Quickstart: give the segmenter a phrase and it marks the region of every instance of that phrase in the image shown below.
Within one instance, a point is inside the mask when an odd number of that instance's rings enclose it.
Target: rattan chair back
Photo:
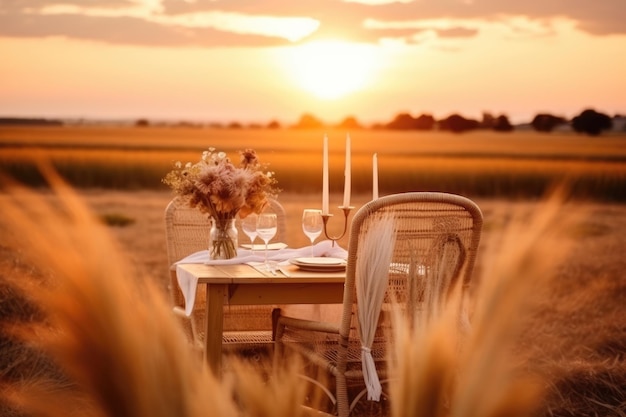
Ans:
[[[176,262],[198,251],[207,250],[209,242],[210,219],[208,215],[188,206],[178,197],[170,201],[165,210],[165,220],[168,264],[170,268]],[[271,316],[272,306],[229,306],[224,310],[224,343],[243,344],[262,341],[266,343],[271,341],[272,320]],[[204,292],[199,288],[193,313],[187,320],[181,312],[184,308],[184,299],[177,282],[175,273],[170,273],[169,293],[171,301],[178,316],[182,317],[184,330],[197,346],[201,346],[204,338],[204,319],[206,300]],[[283,206],[275,199],[269,199],[267,210],[276,213],[278,221],[275,241],[286,241],[286,215]],[[241,230],[237,221],[240,243],[245,243],[246,236]],[[260,330],[262,333],[252,333]]]
[[[466,290],[470,285],[482,228],[483,217],[478,205],[463,196],[437,192],[410,192],[385,196],[365,204],[355,214],[351,223],[342,316],[337,325],[282,316],[276,318],[277,359],[282,357],[284,351],[291,349],[334,376],[336,413],[341,417],[348,416],[359,400],[364,398],[364,390],[356,394],[347,387],[373,381],[363,371],[371,375],[370,368],[376,373],[376,389],[372,389],[374,398],[380,394],[379,377],[384,378],[386,374],[387,349],[392,342],[390,329],[393,324],[394,312],[410,313],[405,316],[411,319],[426,320],[434,316],[448,300],[454,288]],[[359,317],[367,318],[368,323],[359,323]],[[363,303],[376,308],[363,309]],[[367,278],[366,288],[360,282]],[[361,360],[371,354],[369,359]]]

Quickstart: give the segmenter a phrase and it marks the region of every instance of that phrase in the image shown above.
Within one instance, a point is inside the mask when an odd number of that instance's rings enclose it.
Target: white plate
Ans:
[[[318,265],[345,265],[345,260],[340,258],[326,257],[301,257],[297,258],[292,259],[298,263],[303,264],[320,266]]]
[[[346,261],[340,258],[322,257],[312,257],[308,258],[293,258],[289,260],[291,264],[298,266],[302,270],[314,272],[337,272],[345,270],[346,266]]]
[[[287,248],[288,245],[284,243],[280,242],[275,242],[277,243],[269,243],[268,246],[268,250],[278,250],[282,249]],[[265,250],[265,245],[264,243],[262,244],[254,244],[253,249],[255,251],[260,251]],[[241,247],[247,249],[251,249],[251,244],[242,244]]]

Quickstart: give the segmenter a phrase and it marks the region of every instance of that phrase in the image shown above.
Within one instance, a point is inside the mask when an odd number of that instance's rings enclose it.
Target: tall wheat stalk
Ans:
[[[30,328],[11,328],[6,322],[4,329],[44,351],[59,367],[61,374],[54,376],[33,374],[18,383],[3,387],[1,396],[27,415],[51,417],[73,415],[88,416],[135,417],[240,416],[240,403],[256,403],[245,394],[261,396],[269,401],[272,390],[282,392],[290,404],[300,404],[302,400],[301,387],[288,377],[274,378],[274,384],[267,386],[261,378],[218,379],[208,371],[196,353],[192,350],[174,318],[165,297],[147,278],[139,276],[104,228],[69,187],[44,165],[45,173],[58,197],[57,205],[47,204],[35,191],[8,184],[10,198],[4,206],[0,221],[23,252],[48,278],[42,282],[34,282],[29,276],[8,277],[44,314],[45,320]],[[248,415],[294,416],[298,406],[276,409],[270,414],[250,405]]]
[[[43,169],[59,198],[57,205],[48,204],[34,191],[6,183],[10,199],[3,208],[0,223],[47,279],[38,282],[28,275],[10,278],[44,314],[45,320],[31,328],[4,326],[5,330],[42,349],[59,367],[60,375],[36,374],[2,389],[1,396],[26,415],[52,417],[73,415],[106,417],[302,416],[303,388],[296,375],[297,364],[269,371],[235,363],[233,373],[220,380],[209,372],[188,345],[163,296],[145,277],[139,276],[103,227],[68,186],[48,168]],[[534,381],[521,376],[509,349],[517,336],[518,327],[515,318],[522,316],[533,285],[550,274],[550,267],[565,249],[554,243],[550,230],[560,207],[558,201],[551,201],[531,222],[520,223],[505,236],[512,241],[501,243],[499,252],[488,265],[484,265],[472,318],[472,331],[463,337],[457,331],[457,312],[453,307],[426,327],[409,328],[400,326],[396,338],[391,389],[392,416],[528,416],[541,398]]]
[[[464,333],[459,324],[459,308],[467,308],[467,297],[457,288],[446,308],[436,320],[410,328],[406,325],[398,325],[394,336],[397,341],[392,350],[390,396],[393,416],[479,416],[484,417],[529,416],[537,412],[542,400],[542,388],[546,381],[540,381],[536,375],[526,372],[522,362],[512,354],[512,349],[524,322],[524,316],[533,303],[533,292],[551,278],[555,268],[569,249],[562,242],[562,210],[563,191],[557,191],[530,217],[514,217],[502,240],[485,246],[492,248],[492,252],[483,256],[482,275],[474,280],[478,288],[474,296],[471,331]]]

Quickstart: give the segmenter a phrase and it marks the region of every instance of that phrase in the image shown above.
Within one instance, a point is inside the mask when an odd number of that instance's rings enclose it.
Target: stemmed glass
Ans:
[[[265,265],[269,270],[268,255],[268,242],[276,235],[277,231],[277,215],[274,213],[261,213],[257,218],[256,230],[257,234],[265,243]]]
[[[254,253],[254,241],[257,236],[257,217],[258,217],[256,213],[251,213],[241,220],[241,227],[243,232],[249,237],[251,244],[250,248],[253,255]]]
[[[302,228],[305,235],[310,239],[311,243],[311,257],[315,256],[314,255],[313,248],[314,241],[321,235],[323,226],[322,214],[321,210],[313,209],[304,209],[302,217]]]

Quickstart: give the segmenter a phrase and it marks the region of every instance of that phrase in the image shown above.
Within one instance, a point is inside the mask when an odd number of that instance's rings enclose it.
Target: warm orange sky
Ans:
[[[286,124],[294,123],[304,113],[312,113],[330,124],[352,115],[365,123],[390,121],[399,112],[429,113],[440,119],[456,111],[467,117],[480,118],[483,111],[506,114],[515,122],[529,121],[539,111],[571,117],[588,107],[610,114],[626,113],[626,0],[400,0],[310,0],[304,1],[220,0],[0,0],[0,116],[95,118],[140,118],[177,120],[264,123],[274,119]]]

